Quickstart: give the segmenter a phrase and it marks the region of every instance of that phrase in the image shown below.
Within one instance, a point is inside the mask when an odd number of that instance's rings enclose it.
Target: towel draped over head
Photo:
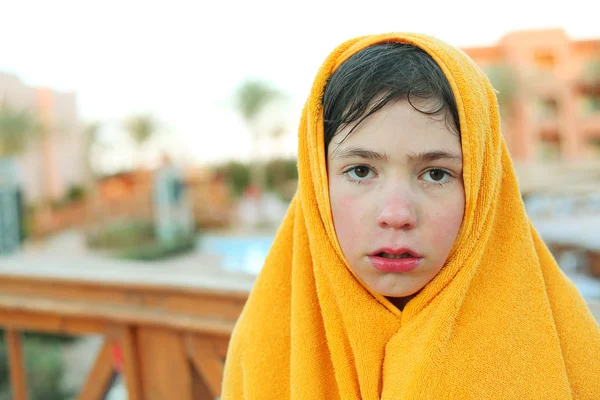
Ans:
[[[298,153],[299,187],[230,340],[223,384],[223,399],[366,399],[370,400],[499,398],[506,399],[600,399],[600,331],[578,290],[563,274],[526,215],[511,160],[501,133],[498,107],[494,88],[474,62],[459,50],[427,35],[393,33],[352,39],[335,48],[320,69],[300,120]],[[384,297],[370,291],[350,270],[336,237],[329,199],[324,134],[322,96],[329,77],[348,57],[369,46],[389,42],[409,43],[426,51],[442,69],[456,98],[461,130],[466,213],[456,241],[443,270],[400,311]]]

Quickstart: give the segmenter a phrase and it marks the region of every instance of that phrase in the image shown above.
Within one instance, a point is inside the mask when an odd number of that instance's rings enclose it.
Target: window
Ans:
[[[600,94],[589,94],[581,96],[581,110],[584,115],[588,115],[598,113],[600,113]]]
[[[555,99],[549,98],[541,98],[536,101],[535,108],[535,114],[539,120],[547,120],[556,118],[558,111],[558,105]]]
[[[534,60],[535,65],[540,69],[545,70],[550,70],[554,69],[555,65],[555,56],[549,51],[540,51],[535,53]]]
[[[560,146],[560,140],[542,139],[538,141],[536,148],[536,158],[541,161],[556,161],[560,159],[560,155],[561,151]]]

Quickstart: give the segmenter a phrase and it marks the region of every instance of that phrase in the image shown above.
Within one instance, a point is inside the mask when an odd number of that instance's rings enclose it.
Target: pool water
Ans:
[[[219,256],[222,262],[221,267],[227,270],[243,272],[256,275],[260,272],[274,239],[272,236],[238,236],[204,235],[199,238],[197,247],[200,251]]]

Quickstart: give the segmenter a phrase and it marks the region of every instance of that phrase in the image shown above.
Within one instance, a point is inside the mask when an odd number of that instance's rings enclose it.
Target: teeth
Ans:
[[[400,259],[409,258],[413,258],[411,254],[406,253],[399,255],[395,255],[384,253],[380,253],[381,256],[385,258],[392,259]]]

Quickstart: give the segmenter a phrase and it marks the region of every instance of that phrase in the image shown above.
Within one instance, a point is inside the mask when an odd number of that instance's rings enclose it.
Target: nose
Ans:
[[[409,230],[415,228],[417,221],[417,215],[414,203],[409,193],[402,194],[396,193],[389,196],[383,206],[376,219],[378,226],[384,229],[403,230]]]

